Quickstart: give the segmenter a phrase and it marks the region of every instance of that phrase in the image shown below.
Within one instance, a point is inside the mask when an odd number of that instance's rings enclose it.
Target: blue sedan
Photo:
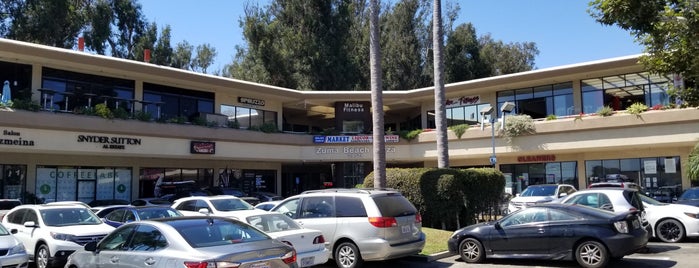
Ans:
[[[180,212],[170,207],[158,206],[129,206],[113,210],[103,218],[104,222],[112,226],[117,227],[129,222],[153,219],[183,216]]]
[[[627,212],[620,214],[583,206],[563,204],[542,204],[517,211],[497,221],[472,225],[456,231],[448,241],[449,252],[458,254],[467,263],[483,262],[486,258],[524,258],[576,260],[580,266],[587,268],[603,267],[612,259],[620,259],[645,246],[650,235],[642,226],[637,212]]]

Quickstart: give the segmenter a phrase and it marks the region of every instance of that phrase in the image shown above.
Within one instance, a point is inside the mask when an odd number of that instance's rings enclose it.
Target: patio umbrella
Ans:
[[[0,98],[0,103],[7,104],[11,99],[11,95],[10,84],[8,80],[4,81],[4,84],[1,97]]]

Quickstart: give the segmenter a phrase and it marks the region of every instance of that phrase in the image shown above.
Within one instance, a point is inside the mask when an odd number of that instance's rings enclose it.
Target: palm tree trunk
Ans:
[[[446,101],[443,74],[444,76],[443,51],[442,53],[443,43],[443,34],[441,14],[441,0],[434,0],[433,5],[433,42],[434,74],[435,115],[437,139],[437,146],[438,168],[449,168],[449,163],[448,146],[446,116]]]
[[[379,0],[371,0],[370,31],[370,78],[372,114],[373,132],[373,153],[374,185],[375,188],[386,188],[386,166],[384,128],[384,116],[382,94],[381,52],[379,42]]]

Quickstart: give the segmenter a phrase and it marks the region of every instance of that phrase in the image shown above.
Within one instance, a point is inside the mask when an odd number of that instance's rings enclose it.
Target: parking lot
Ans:
[[[650,242],[648,245],[648,251],[636,253],[625,257],[621,260],[616,262],[611,262],[608,267],[654,267],[658,268],[669,267],[696,267],[696,255],[699,250],[699,240],[689,240],[682,243],[671,244],[659,242]],[[457,256],[450,256],[430,262],[408,259],[404,259],[381,262],[367,262],[364,267],[369,268],[380,268],[391,267],[414,268],[420,267],[429,268],[442,268],[451,267],[455,268],[490,267],[580,267],[573,261],[548,261],[544,260],[498,259],[487,259],[483,264],[469,264],[465,263]],[[332,261],[318,267],[336,267]]]

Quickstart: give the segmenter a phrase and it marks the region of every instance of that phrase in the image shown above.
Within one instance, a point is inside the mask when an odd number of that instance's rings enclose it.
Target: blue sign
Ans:
[[[313,142],[316,143],[325,143],[325,136],[314,136],[314,138]]]

